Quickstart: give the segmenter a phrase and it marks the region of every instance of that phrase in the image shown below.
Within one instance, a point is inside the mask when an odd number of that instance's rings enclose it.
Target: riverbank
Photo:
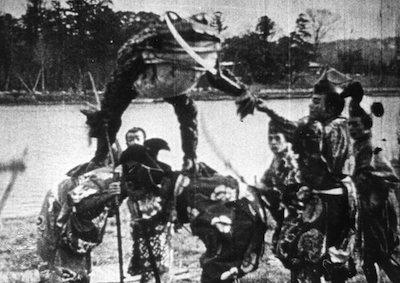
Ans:
[[[36,221],[35,217],[29,217],[25,218],[12,218],[3,220],[2,226],[0,230],[0,282],[19,283],[38,282],[38,275],[37,268],[40,261],[36,253]],[[172,244],[174,251],[174,268],[178,268],[188,270],[187,274],[189,278],[178,280],[173,280],[174,283],[184,283],[199,282],[199,278],[201,271],[199,263],[199,258],[204,251],[204,247],[202,243],[187,230],[183,229],[172,237]],[[265,239],[266,242],[264,255],[260,263],[258,270],[241,279],[240,282],[245,283],[261,283],[267,281],[271,283],[288,282],[290,277],[289,272],[271,252],[270,241],[271,243],[272,230],[268,230]],[[108,268],[117,266],[118,262],[115,220],[110,218],[102,244],[95,249],[92,255],[93,271],[93,277],[98,277],[99,270],[102,274],[115,275],[116,270],[105,270]],[[124,265],[129,264],[131,247],[131,240],[129,230],[127,208],[123,206],[121,210],[122,224],[122,236]],[[347,282],[365,282],[364,277],[361,272],[358,275]],[[384,282],[389,282],[384,276]],[[106,278],[102,278],[103,283]]]
[[[12,218],[4,219],[0,231],[0,282],[18,283],[27,282],[38,282],[38,274],[37,270],[40,260],[36,253],[36,217],[25,217],[23,218]],[[191,279],[173,280],[174,283],[182,283],[199,282],[199,278],[201,271],[199,262],[199,258],[204,251],[204,245],[195,237],[191,235],[189,225],[186,229],[182,229],[172,237],[172,246],[174,250],[174,267],[188,270]],[[118,263],[116,232],[115,220],[110,218],[102,244],[94,249],[92,256],[93,269],[102,270]],[[265,282],[265,278],[269,278],[268,282],[287,282],[289,278],[289,273],[271,253],[269,244],[266,244],[265,254],[258,271],[250,274],[240,281],[244,283],[257,282]],[[129,228],[129,214],[125,202],[121,208],[123,255],[124,265],[129,264],[132,246]],[[267,243],[271,243],[271,231],[269,231],[266,236]]]
[[[0,282],[18,283],[27,282],[39,282],[37,269],[40,262],[36,249],[36,217],[21,217],[19,218],[12,218],[2,219],[2,226],[0,229]],[[184,229],[181,233],[175,235],[172,244],[174,248],[174,267],[182,267],[188,269],[191,274],[199,274],[200,268],[198,258],[204,249],[199,240],[188,234]],[[94,269],[101,270],[108,266],[117,264],[118,260],[115,219],[109,218],[102,244],[94,249],[92,256],[92,262]],[[128,265],[130,260],[132,245],[130,233],[128,208],[125,203],[121,207],[121,229],[123,248],[123,255],[124,265]]]
[[[95,103],[95,96],[92,91],[78,92],[67,91],[41,92],[30,92],[18,90],[14,90],[10,91],[4,91],[0,92],[0,105],[49,105],[72,104],[83,104],[86,102]],[[257,96],[264,99],[298,99],[311,97],[312,89],[275,89],[259,88],[255,90],[250,89]],[[195,100],[204,101],[235,100],[235,98],[215,89],[198,90],[193,90],[187,94]],[[400,96],[400,88],[364,88],[365,92],[367,96]],[[136,104],[144,103],[158,103],[163,102],[163,98],[148,98],[139,97],[131,101]],[[99,92],[101,98],[104,92]]]

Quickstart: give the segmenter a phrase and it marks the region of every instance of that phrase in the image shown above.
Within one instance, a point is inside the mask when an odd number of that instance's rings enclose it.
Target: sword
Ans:
[[[205,121],[202,113],[200,113],[200,124],[206,140],[209,144],[214,152],[217,156],[224,164],[225,167],[229,170],[243,183],[248,184],[245,179],[240,173],[238,169],[234,167],[230,161],[218,147],[216,143],[213,140],[206,127]]]
[[[227,77],[216,69],[213,64],[205,60],[194,51],[189,45],[181,36],[176,29],[172,23],[171,20],[170,14],[174,14],[179,17],[176,13],[169,11],[166,12],[165,20],[168,27],[172,35],[177,42],[189,56],[190,56],[200,65],[206,70],[215,76],[219,75],[218,76],[232,86],[240,90],[241,86]]]

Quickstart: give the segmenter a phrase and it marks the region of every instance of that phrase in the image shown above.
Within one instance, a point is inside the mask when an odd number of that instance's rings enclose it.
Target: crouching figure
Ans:
[[[258,192],[255,188],[240,183],[232,177],[220,175],[203,163],[199,163],[199,174],[193,175],[180,175],[175,184],[176,212],[179,222],[189,222],[194,236],[198,236],[207,249],[200,259],[202,270],[201,283],[231,282],[244,276],[248,273],[257,269],[264,250],[264,236],[267,229],[265,207]]]
[[[132,275],[141,275],[141,282],[146,282],[154,276],[157,282],[161,282],[162,276],[168,269],[168,228],[172,223],[183,224],[189,222],[193,235],[198,236],[205,245],[206,251],[200,258],[202,270],[201,282],[205,283],[222,282],[231,282],[256,269],[264,250],[264,236],[266,229],[265,209],[256,190],[245,185],[239,190],[239,182],[232,177],[221,175],[203,163],[199,163],[199,170],[194,174],[162,170],[154,160],[147,154],[142,146],[136,145],[122,153],[121,160],[123,164],[124,180],[127,189],[128,203],[132,217],[131,223],[133,242],[132,257],[128,272]],[[124,162],[125,158],[135,160],[132,162]]]
[[[37,222],[37,250],[42,261],[39,267],[40,282],[89,282],[91,269],[91,252],[93,248],[99,245],[102,241],[107,221],[120,197],[120,183],[112,168],[102,167],[77,177],[72,177],[61,182],[56,190],[50,190],[46,195]]]

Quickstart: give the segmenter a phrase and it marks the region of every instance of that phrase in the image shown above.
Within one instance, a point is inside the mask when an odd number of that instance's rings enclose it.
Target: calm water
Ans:
[[[95,150],[95,145],[88,146],[84,115],[79,112],[80,106],[28,106],[0,107],[0,127],[1,131],[0,142],[0,160],[7,160],[19,154],[28,146],[27,170],[19,176],[3,213],[2,217],[33,215],[38,213],[45,192],[57,185],[64,177],[68,170],[78,164],[90,160]],[[267,115],[257,112],[240,123],[233,101],[217,101],[215,102],[197,102],[200,114],[200,132],[198,152],[199,159],[225,174],[229,174],[221,160],[217,157],[213,148],[205,138],[204,129],[212,138],[213,142],[246,179],[249,183],[253,183],[255,178],[259,178],[267,167],[272,157],[267,144],[267,126],[268,120]],[[123,123],[118,137],[124,149],[124,133],[133,126],[139,126],[146,129],[148,137],[161,137],[168,141],[172,150],[160,153],[160,159],[170,164],[176,169],[180,169],[182,156],[179,128],[173,109],[169,104],[160,103],[156,104],[132,104],[123,115]],[[374,132],[377,142],[385,138],[389,154],[398,156],[398,149],[395,138],[398,127],[399,104],[400,98],[396,97],[379,98],[366,98],[365,106],[374,101],[383,101],[386,112],[384,118],[375,120]],[[271,107],[288,118],[295,119],[305,116],[308,111],[308,99],[299,99],[295,100],[270,100]],[[11,175],[3,172],[0,176],[0,193],[1,195]]]

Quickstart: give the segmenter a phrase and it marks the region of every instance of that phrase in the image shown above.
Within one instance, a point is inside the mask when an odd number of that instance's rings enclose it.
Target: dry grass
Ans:
[[[31,282],[37,282],[37,272],[34,270],[37,268],[39,261],[36,251],[35,243],[36,233],[35,217],[2,220],[4,224],[0,230],[0,282],[10,282],[14,283]],[[191,274],[199,274],[201,270],[198,262],[199,257],[204,250],[204,246],[197,238],[192,236],[189,232],[184,229],[174,235],[172,244],[175,252],[175,257],[174,265],[187,268]],[[248,275],[239,282],[243,283],[280,282],[288,282],[289,278],[289,273],[270,252],[270,246],[266,244],[265,254],[258,270]],[[116,264],[118,261],[115,220],[111,218],[102,244],[95,249],[92,257],[94,266],[101,266],[107,264]],[[121,210],[124,262],[127,264],[130,258],[131,242],[129,231],[128,213],[127,209],[124,205]],[[350,282],[363,282],[363,276],[359,275]],[[266,243],[270,242],[271,232],[269,231],[266,236]],[[198,279],[191,280],[177,281],[175,282],[198,282]]]

